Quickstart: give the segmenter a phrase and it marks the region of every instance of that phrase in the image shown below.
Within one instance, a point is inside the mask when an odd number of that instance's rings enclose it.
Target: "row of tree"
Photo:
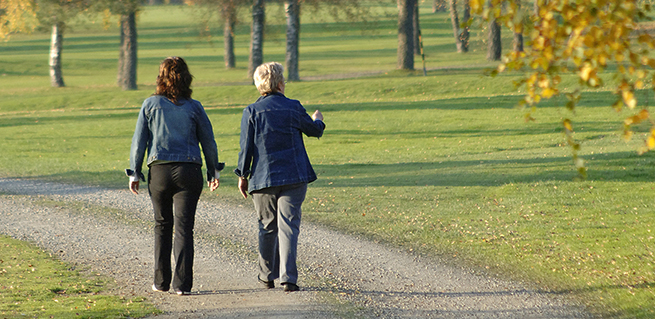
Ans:
[[[162,4],[163,0],[0,0],[0,36],[4,37],[13,32],[29,31],[35,28],[49,28],[51,32],[51,43],[49,64],[52,87],[65,87],[61,64],[64,34],[69,21],[79,14],[85,12],[103,12],[106,20],[116,16],[120,22],[120,40],[118,61],[117,84],[125,90],[137,89],[136,73],[137,67],[137,36],[136,15],[143,4],[156,5]],[[335,14],[343,13],[352,18],[365,13],[360,4],[361,0],[185,0],[187,4],[205,7],[209,10],[220,12],[224,25],[225,64],[227,68],[235,68],[234,39],[234,29],[237,22],[237,11],[242,8],[250,8],[252,15],[250,50],[247,77],[251,77],[256,67],[263,63],[264,36],[266,9],[267,2],[282,2],[285,8],[286,22],[286,55],[285,62],[289,81],[299,80],[299,51],[301,6],[315,9],[321,6],[330,6]],[[419,53],[419,43],[418,0],[397,0],[399,12],[398,25],[398,69],[414,69],[414,55]],[[468,47],[468,27],[460,28],[460,23],[457,17],[456,0],[450,0],[458,52],[466,52]],[[462,21],[468,21],[470,16],[467,8]],[[168,4],[179,3],[183,0],[167,0]],[[466,32],[457,31],[461,29]]]
[[[107,19],[111,16],[117,16],[120,20],[120,40],[117,82],[124,90],[137,89],[136,78],[137,44],[136,21],[136,14],[141,4],[139,0],[0,0],[0,38],[5,38],[14,32],[22,32],[31,31],[37,28],[49,28],[51,32],[51,39],[49,63],[49,69],[52,87],[65,87],[62,71],[62,54],[64,34],[69,21],[82,12],[104,12]]]

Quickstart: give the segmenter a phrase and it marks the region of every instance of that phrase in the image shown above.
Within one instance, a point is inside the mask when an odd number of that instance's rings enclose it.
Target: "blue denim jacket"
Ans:
[[[200,102],[192,99],[178,101],[182,104],[178,106],[164,96],[154,95],[144,101],[140,110],[131,146],[130,157],[130,169],[126,170],[128,176],[138,176],[141,180],[146,181],[141,171],[146,149],[148,154],[147,165],[150,166],[154,161],[177,162],[190,162],[202,165],[201,153],[199,143],[201,144],[207,168],[207,180],[210,181],[214,178],[215,172],[223,169],[225,163],[219,163],[216,144],[214,138],[213,129],[206,113]]]
[[[269,187],[311,182],[317,179],[306,152],[302,134],[313,137],[321,137],[326,125],[320,120],[313,121],[299,101],[289,99],[279,92],[261,97],[254,103],[244,109],[241,124],[240,146],[237,167],[234,171],[240,177],[250,178],[248,192],[254,191]]]

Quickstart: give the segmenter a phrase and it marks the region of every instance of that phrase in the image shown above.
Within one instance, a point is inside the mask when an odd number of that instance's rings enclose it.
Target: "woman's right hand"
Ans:
[[[323,117],[322,113],[318,110],[316,110],[311,117],[312,117],[313,120],[319,120],[323,121]]]

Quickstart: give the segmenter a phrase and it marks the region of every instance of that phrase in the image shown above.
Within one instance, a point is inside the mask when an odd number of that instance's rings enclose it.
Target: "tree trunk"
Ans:
[[[300,23],[300,5],[298,0],[285,0],[285,9],[287,22],[286,43],[286,55],[285,62],[288,75],[287,78],[288,81],[296,81],[300,80],[299,75],[299,45]]]
[[[500,61],[502,53],[501,38],[501,33],[500,26],[497,22],[496,19],[492,18],[489,23],[488,45],[487,60],[492,61]]]
[[[413,23],[414,43],[414,52],[417,56],[421,54],[421,49],[419,45],[420,41],[419,36],[420,29],[419,14],[419,5],[417,0],[414,9]]]
[[[124,36],[123,47],[123,61],[122,86],[123,90],[137,90],[137,32],[136,27],[135,12],[130,12],[129,14],[123,15],[121,17]]]
[[[446,11],[448,6],[446,2],[446,0],[434,0],[433,3],[432,9],[432,13],[442,12]]]
[[[464,10],[462,20],[466,25],[462,28],[460,33],[459,40],[461,44],[462,53],[465,53],[469,51],[469,38],[470,38],[468,22],[471,17],[470,13],[471,9],[469,0],[463,0],[464,4]]]
[[[519,32],[515,32],[514,34],[513,45],[513,50],[516,52],[522,52],[524,51],[524,47],[523,34]]]
[[[502,52],[501,39],[501,31],[500,26],[494,16],[491,16],[489,22],[488,45],[487,60],[492,61],[500,61]],[[491,0],[488,0],[488,5],[491,6]]]
[[[455,37],[456,48],[458,53],[464,53],[468,52],[469,46],[469,29],[468,24],[462,27],[458,17],[457,6],[456,0],[450,0],[449,9],[451,17],[451,23],[453,28],[453,32]],[[470,9],[469,0],[463,0],[464,10],[462,20],[466,24],[470,18]]]
[[[160,5],[162,4],[162,0],[148,0],[148,4],[151,5]]]
[[[53,24],[52,28],[51,45],[49,63],[51,83],[52,87],[64,87],[65,85],[63,80],[61,64],[61,57],[63,45],[63,35],[65,27],[65,23],[61,22]]]
[[[169,0],[169,4],[176,5],[182,4],[185,2],[182,0]]]
[[[462,45],[460,38],[460,24],[457,9],[457,0],[450,0],[449,6],[450,10],[451,22],[453,30],[457,52],[459,53],[463,52]]]
[[[255,69],[263,63],[263,46],[264,38],[265,16],[265,0],[253,0],[252,13],[252,22],[251,37],[249,61],[248,72],[248,77],[252,79]]]
[[[524,51],[524,44],[522,30],[523,25],[522,27],[521,25],[521,30],[518,32],[514,32],[513,45],[513,50],[516,52],[520,52]],[[522,6],[521,0],[513,0],[517,2],[516,3],[518,10],[521,10],[521,6]]]
[[[397,61],[397,65],[398,69],[410,70],[414,70],[414,41],[413,22],[414,8],[417,0],[397,0],[399,12],[398,25],[398,38]]]
[[[492,19],[489,24],[489,30],[488,47],[487,60],[492,61],[500,61],[502,53],[501,40],[501,33],[500,26],[497,22],[496,19]]]
[[[224,60],[226,69],[230,69],[235,68],[236,64],[235,60],[234,47],[234,29],[236,21],[236,14],[234,6],[228,5],[224,11],[224,19],[225,23],[224,28]]]
[[[124,31],[126,22],[121,15],[119,31],[120,33],[119,51],[117,71],[117,85],[121,88],[123,84],[124,72],[125,50],[124,52],[125,35]]]

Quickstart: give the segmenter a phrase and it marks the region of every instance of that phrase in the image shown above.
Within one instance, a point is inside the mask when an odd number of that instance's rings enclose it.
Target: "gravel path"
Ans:
[[[420,258],[392,248],[304,223],[299,241],[300,293],[284,293],[281,288],[263,290],[256,281],[256,220],[251,207],[233,207],[200,201],[196,219],[196,249],[194,287],[191,296],[180,297],[167,293],[154,293],[149,289],[152,283],[153,251],[151,205],[146,192],[136,197],[126,190],[112,190],[26,180],[0,179],[0,233],[31,242],[57,254],[61,259],[78,264],[114,278],[117,284],[112,293],[145,296],[166,313],[158,318],[373,318],[591,318],[584,309],[561,296],[529,290],[518,284],[480,276],[470,271],[449,266],[436,260]]]

